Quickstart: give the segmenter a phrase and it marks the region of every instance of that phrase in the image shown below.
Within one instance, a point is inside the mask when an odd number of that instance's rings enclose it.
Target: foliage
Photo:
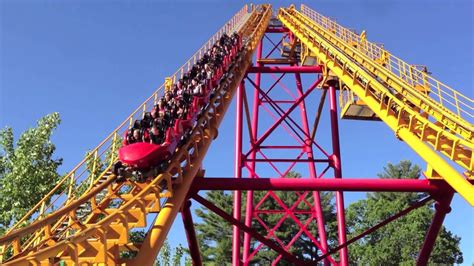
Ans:
[[[144,240],[146,236],[146,234],[144,230],[136,230],[132,231],[129,231],[129,240],[131,243],[138,244],[143,243]],[[135,257],[136,257],[137,253],[136,251],[121,251],[120,254],[120,258],[125,259],[131,259]]]
[[[198,237],[201,254],[203,263],[212,263],[216,265],[224,265],[231,262],[232,252],[232,226],[222,218],[216,214],[205,209],[198,208],[194,211],[198,217],[202,219],[203,223],[196,223],[195,227]],[[223,191],[211,191],[206,193],[206,199],[214,204],[228,213],[232,213],[232,195]]]
[[[203,221],[194,225],[196,229],[200,243],[201,254],[204,263],[208,265],[227,265],[231,263],[232,253],[232,226],[218,215],[205,209],[197,208],[195,213]],[[309,237],[304,234],[298,238],[290,252],[298,256],[307,260],[311,260],[315,258],[317,254],[317,250]],[[232,213],[233,201],[232,194],[221,191],[211,191],[206,194],[206,199],[214,204],[228,213]],[[332,193],[320,193],[327,230],[336,231],[332,229],[336,226],[336,221],[333,204],[331,205]],[[294,236],[298,233],[299,229],[295,222],[289,219],[285,219],[283,223],[274,234],[284,243],[289,243]],[[251,263],[267,265],[278,256],[274,251],[265,246],[263,246]],[[276,191],[273,196],[277,197],[289,208],[297,202],[300,192],[286,192]],[[258,214],[270,227],[276,224],[283,214]],[[265,200],[259,209],[276,210],[281,210],[274,197],[270,197]],[[252,226],[263,235],[267,235],[268,231],[254,219]],[[307,227],[311,234],[317,236],[317,228],[316,221],[313,220]],[[254,191],[254,204],[264,197],[265,192],[261,191]],[[303,224],[310,218],[309,214],[298,214],[297,217]],[[296,208],[300,210],[309,210],[309,207],[302,201],[297,204]],[[312,193],[309,193],[303,198],[312,205],[313,203]],[[287,177],[290,178],[300,178],[301,174],[294,172],[290,172]],[[329,244],[336,243],[335,235],[328,235]],[[256,248],[258,243],[253,241],[251,244],[252,249]],[[281,260],[278,265],[284,265],[287,263]],[[243,193],[243,199],[247,198]],[[242,218],[246,214],[242,213]]]
[[[382,265],[415,264],[420,249],[434,213],[433,206],[428,205],[417,209],[378,230],[349,246],[350,260],[356,264],[365,265]],[[349,231],[348,239],[358,234],[406,208],[426,196],[422,193],[414,193],[378,192],[376,193],[368,193],[367,198],[351,204],[346,211],[346,220]],[[462,263],[463,259],[459,246],[460,238],[442,227],[430,259],[430,263],[438,263],[447,264]],[[385,178],[408,179],[419,178],[421,171],[419,167],[408,161],[401,161],[398,165],[388,164],[378,177]]]
[[[185,254],[185,249],[180,245],[179,244],[176,248],[172,248],[167,240],[165,240],[165,241],[156,260],[155,261],[154,265],[157,266],[178,266],[182,265],[183,260],[186,264],[189,260],[189,259]]]
[[[40,119],[37,123],[36,127],[28,129],[20,135],[20,136],[15,144],[13,129],[9,127],[0,130],[0,234],[7,228],[20,219],[55,186],[61,177],[57,172],[58,167],[62,164],[62,158],[53,158],[55,146],[50,139],[53,132],[60,123],[60,118],[58,113],[52,113]]]

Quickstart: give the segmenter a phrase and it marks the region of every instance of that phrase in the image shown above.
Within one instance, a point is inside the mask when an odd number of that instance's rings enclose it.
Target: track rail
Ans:
[[[114,264],[118,262],[119,252],[123,250],[140,250],[129,241],[128,233],[131,228],[146,227],[146,214],[159,213],[168,205],[167,199],[183,198],[187,193],[185,184],[192,181],[210,144],[217,133],[217,128],[231,100],[236,87],[251,61],[251,57],[257,42],[262,36],[271,14],[271,6],[263,5],[255,8],[249,13],[246,5],[172,76],[174,80],[184,74],[224,32],[229,33],[237,29],[246,40],[246,44],[242,59],[229,70],[233,75],[232,82],[229,88],[222,86],[200,118],[190,140],[176,152],[167,170],[152,181],[142,184],[129,181],[119,184],[113,182],[115,178],[108,170],[116,159],[117,143],[121,132],[129,126],[135,118],[139,117],[156,102],[163,85],[139,107],[67,176],[32,210],[5,235],[0,238],[0,243],[5,251],[10,247],[13,251],[13,258],[3,264],[8,265],[23,265],[40,263],[50,258],[60,258],[70,265],[82,261]],[[79,183],[75,177],[81,167],[85,167],[88,162],[101,171],[94,176],[94,171],[83,170],[82,175],[86,172],[90,175]],[[63,200],[58,211],[47,212],[43,207],[52,200],[58,202]],[[77,218],[77,210],[86,203],[90,205],[89,214],[81,220]],[[73,193],[74,189],[83,183],[87,184],[86,192],[78,196]],[[36,217],[29,226],[19,229],[19,225],[29,220],[32,215]],[[104,163],[97,159],[110,153],[106,166],[102,167]],[[118,208],[112,208],[108,205],[115,200],[121,201]],[[67,228],[60,227],[61,223],[67,223]],[[174,212],[181,206],[176,205]],[[54,199],[55,194],[62,194]],[[105,194],[99,198],[99,193]],[[172,221],[167,222],[171,225]]]
[[[405,62],[401,59],[392,54],[381,45],[368,41],[364,34],[359,35],[352,31],[338,24],[334,21],[322,15],[303,4],[301,6],[301,14],[312,20],[318,26],[317,30],[326,36],[329,32],[340,41],[352,47],[359,52],[359,55],[371,60],[366,63],[376,63],[377,67],[369,66],[382,75],[386,76],[385,81],[390,85],[395,82],[398,83],[394,88],[402,87],[407,90],[407,95],[424,102],[426,109],[430,108],[434,110],[425,110],[438,117],[442,117],[447,126],[457,125],[458,129],[452,129],[463,137],[471,140],[474,136],[472,123],[474,120],[474,100],[466,96],[434,78],[423,69]]]
[[[472,205],[474,205],[474,188],[463,174],[458,173],[450,164],[436,152],[440,152],[454,162],[465,169],[470,176],[472,172],[474,163],[473,153],[472,130],[473,126],[468,122],[439,106],[430,98],[420,93],[408,84],[401,81],[374,60],[364,55],[346,42],[342,41],[332,32],[322,27],[314,21],[297,11],[294,7],[285,9],[281,8],[277,16],[287,28],[318,57],[328,70],[332,71],[339,79],[343,83],[361,99],[396,133],[397,137],[403,140],[416,152],[443,178]]]

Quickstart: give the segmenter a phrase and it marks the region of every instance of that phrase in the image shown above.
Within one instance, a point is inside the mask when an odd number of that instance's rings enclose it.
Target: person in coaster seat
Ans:
[[[142,129],[143,127],[147,128],[151,127],[153,119],[152,114],[151,116],[151,112],[146,112],[143,117],[142,122]]]
[[[199,97],[205,96],[204,95],[203,87],[201,83],[199,83],[197,78],[196,78],[192,80],[191,84],[192,88],[192,92],[194,96]]]
[[[127,144],[132,144],[138,142],[142,142],[143,138],[142,134],[140,129],[135,128],[131,130],[130,134],[127,135]]]
[[[172,91],[166,91],[164,97],[162,98],[165,104],[165,105],[169,105],[173,97],[172,93],[170,92]]]
[[[188,106],[190,104],[191,104],[193,96],[191,91],[190,90],[186,88],[187,89],[183,89],[182,96],[182,100],[183,100],[185,105]]]
[[[187,120],[187,115],[188,111],[187,107],[184,103],[184,101],[178,101],[177,105],[176,118],[179,119],[183,120]]]
[[[150,130],[150,143],[158,145],[160,145],[164,142],[165,134],[166,127],[165,126],[162,119],[158,118],[153,121],[153,124]]]

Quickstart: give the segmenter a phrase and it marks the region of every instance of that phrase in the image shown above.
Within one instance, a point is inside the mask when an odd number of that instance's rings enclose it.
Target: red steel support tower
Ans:
[[[265,168],[273,169],[277,178],[283,178],[298,165],[306,165],[310,180],[320,178],[331,166],[334,170],[336,179],[342,177],[340,160],[337,112],[335,102],[335,88],[330,89],[333,154],[328,153],[315,142],[315,134],[310,131],[305,99],[317,93],[316,87],[322,83],[321,67],[299,67],[292,57],[282,58],[271,57],[280,52],[279,46],[284,42],[293,43],[294,39],[293,35],[281,26],[270,26],[258,46],[255,61],[255,67],[250,68],[237,93],[236,129],[235,178],[241,178],[243,167],[247,170],[248,178],[257,179],[261,176],[258,169]],[[250,228],[254,222],[267,230],[266,238],[273,239],[288,252],[301,235],[310,239],[315,247],[323,254],[328,251],[324,221],[319,192],[296,192],[299,198],[293,206],[289,206],[272,191],[266,192],[263,197],[255,198],[252,190],[248,190],[245,207],[245,225]],[[252,244],[252,235],[245,233],[241,244],[238,227],[234,227],[233,252],[233,264],[237,265],[241,262],[246,266],[262,247],[264,243]],[[338,230],[340,244],[345,243],[344,206],[342,192],[337,191]],[[284,243],[275,234],[282,226],[288,226],[289,222],[301,228],[289,243]],[[241,191],[236,191],[234,195],[234,218],[240,220],[241,198]],[[242,151],[244,109],[246,114],[248,131],[246,143],[250,143],[246,152]],[[292,137],[291,142],[284,145],[274,140],[278,138],[277,129],[283,130]],[[275,215],[279,217],[276,225],[268,225],[260,215]],[[271,210],[262,207],[263,203],[269,200],[276,202],[278,208]],[[342,265],[347,265],[347,248],[342,248],[340,254]],[[303,73],[312,80],[310,86],[304,88],[301,77]],[[317,234],[312,233],[307,227],[313,222],[317,225]],[[253,97],[251,115],[247,96],[247,90]],[[291,156],[275,157],[275,154],[290,151]],[[272,81],[264,88],[262,80],[263,76]],[[309,218],[302,222],[298,216],[304,212]],[[261,120],[274,120],[270,125],[262,125]],[[307,207],[303,210],[298,210],[297,206],[303,203]],[[274,265],[282,258],[281,254],[273,261]],[[318,177],[316,164],[322,170]],[[316,159],[315,154],[322,155],[323,159]],[[331,256],[325,262],[335,262]],[[308,195],[312,196],[312,202],[308,202]],[[265,47],[267,51],[265,56],[262,55]],[[240,257],[240,247],[244,248]],[[278,163],[287,165],[282,168]],[[274,38],[279,34],[282,38]],[[299,113],[299,118],[294,115]]]
[[[194,182],[191,198],[233,224],[232,265],[249,265],[257,254],[265,249],[275,251],[276,255],[272,260],[272,265],[277,265],[283,259],[295,265],[304,265],[308,263],[293,255],[291,251],[302,237],[311,242],[317,255],[313,261],[322,262],[326,265],[348,265],[348,255],[347,246],[389,223],[426,204],[432,200],[436,200],[436,213],[419,255],[418,265],[426,264],[445,216],[450,210],[449,206],[452,198],[452,190],[444,182],[432,180],[342,179],[342,161],[340,147],[337,102],[339,83],[323,66],[299,66],[297,41],[291,32],[273,19],[258,45],[253,64],[247,71],[236,92],[235,143],[235,161],[234,178],[204,178]],[[431,195],[350,239],[346,238],[343,191],[427,192]],[[337,247],[331,249],[328,245],[327,232],[323,214],[321,191],[333,191],[337,223]],[[234,190],[233,214],[229,214],[195,193],[200,190]],[[315,136],[323,115],[327,115],[330,129],[322,142]],[[290,241],[278,237],[278,230],[287,226],[298,228]],[[193,230],[189,227],[188,238],[191,254],[199,254]],[[285,191],[297,196],[297,200],[291,206],[274,191]],[[304,173],[302,178],[290,178],[286,175],[293,170]],[[193,257],[193,262],[198,266],[202,261]],[[269,201],[274,202],[271,209],[264,203]],[[310,124],[309,118],[313,114],[314,123]],[[269,219],[277,222],[269,225]],[[451,195],[446,198],[439,195]]]

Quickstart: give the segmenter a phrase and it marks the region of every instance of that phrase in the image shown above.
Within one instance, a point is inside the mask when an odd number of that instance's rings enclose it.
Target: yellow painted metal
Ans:
[[[270,5],[258,6],[257,11],[250,19],[250,21],[256,20],[257,24],[249,24],[250,28],[244,30],[242,35],[250,40],[245,49],[244,60],[238,64],[230,71],[234,76],[231,83],[228,88],[222,90],[223,95],[220,99],[214,98],[210,105],[214,110],[206,110],[202,119],[206,119],[207,129],[201,129],[201,133],[196,135],[194,140],[195,146],[194,150],[198,151],[196,156],[200,159],[196,161],[201,162],[206,154],[206,152],[212,141],[217,135],[217,129],[223,118],[225,113],[231,102],[236,89],[245,74],[246,69],[251,65],[252,57],[258,42],[263,36],[271,17],[272,10]],[[201,166],[200,164],[191,164],[185,170],[185,175],[182,182],[176,189],[175,196],[169,198],[158,215],[145,240],[137,256],[131,265],[153,265],[149,258],[155,258],[165,240],[169,230],[178,212],[184,201],[193,180]],[[218,99],[218,104],[213,107]],[[251,31],[246,34],[245,31]],[[214,114],[211,118],[210,114]]]
[[[424,86],[427,84],[411,82],[416,85],[413,89],[408,83],[403,83],[403,80],[397,79],[392,72],[387,74],[384,67],[377,65],[372,58],[366,56],[367,52],[363,53],[350,47],[348,44],[340,40],[314,22],[292,8],[289,12],[293,12],[307,27],[327,41],[328,44],[338,48],[353,61],[358,62],[367,71],[373,76],[362,81],[369,82],[375,81],[382,84],[387,88],[387,92],[378,92],[383,94],[390,93],[394,94],[418,113],[411,114],[418,118],[422,117],[424,121],[419,121],[425,128],[428,124],[428,131],[433,131],[434,138],[428,139],[428,143],[458,164],[468,170],[468,174],[473,172],[473,130],[474,126],[460,117],[456,117],[452,120],[452,112],[426,95],[420,94],[420,90],[429,93],[429,89],[419,89],[419,86]],[[427,73],[427,69],[422,67],[420,71],[417,66],[410,66],[399,59],[400,64],[404,67],[417,75],[423,77],[416,80],[423,82],[431,78]],[[375,47],[362,38],[359,42]],[[462,95],[467,103],[472,102],[472,100]],[[454,98],[461,97],[459,93],[453,93]],[[468,114],[471,114],[471,108],[463,111]],[[428,116],[437,121],[436,123],[430,122]],[[423,132],[418,132],[418,134],[423,139]],[[336,28],[343,28],[336,24],[332,23]],[[405,80],[410,80],[409,77],[405,76]],[[461,110],[456,109],[458,113]]]
[[[171,90],[173,83],[173,78],[171,77],[167,77],[166,76],[164,85],[165,87],[165,91],[167,91]]]
[[[424,110],[453,131],[462,137],[472,141],[474,136],[472,123],[474,116],[474,100],[453,89],[437,80],[428,74],[425,68],[420,68],[415,65],[411,65],[396,57],[387,51],[380,45],[367,41],[365,32],[359,36],[354,32],[341,26],[334,21],[323,16],[305,5],[301,6],[302,14],[297,12],[298,17],[305,19],[305,24],[309,22],[315,27],[312,27],[315,31],[347,54],[352,55],[352,59],[365,66],[383,81],[398,91],[404,91],[404,96],[408,99],[421,102]],[[421,94],[415,87],[421,87],[425,88]],[[359,44],[356,50],[352,45],[353,43]],[[385,67],[381,64],[376,62],[385,62]],[[430,97],[427,96],[429,91]]]
[[[217,92],[222,94],[213,100],[199,121],[199,125],[192,136],[193,141],[189,141],[178,150],[168,169],[153,180],[142,184],[129,181],[122,183],[114,183],[115,178],[110,172],[120,133],[128,128],[130,121],[140,116],[156,100],[159,89],[138,108],[70,173],[40,202],[39,206],[48,201],[53,201],[46,209],[44,218],[33,220],[31,225],[17,230],[17,225],[6,234],[0,238],[0,244],[3,252],[8,246],[12,246],[18,256],[13,260],[4,262],[5,265],[47,264],[50,258],[62,258],[67,265],[90,262],[108,265],[119,263],[118,252],[121,245],[131,245],[125,232],[137,227],[146,227],[146,214],[159,212],[162,218],[166,211],[161,205],[165,198],[183,198],[187,192],[186,183],[191,183],[193,176],[189,170],[199,166],[205,154],[204,146],[198,147],[199,142],[208,145],[217,134],[217,128],[232,98],[232,91],[226,85]],[[266,26],[263,19],[271,16],[271,7],[260,5],[254,8],[251,16],[246,5],[222,28],[180,69],[172,76],[175,78],[182,74],[185,67],[189,67],[190,62],[196,60],[196,55],[201,54],[212,46],[212,42],[225,32],[230,33],[235,29],[239,29],[246,39],[247,47],[252,47],[253,51]],[[99,158],[110,160],[101,174],[97,178],[84,175],[90,172],[85,168],[86,162],[94,162],[94,171],[99,169]],[[92,207],[85,220],[78,221],[77,210],[86,203]],[[94,184],[81,195],[72,192],[71,187],[84,185],[88,186],[92,179]],[[248,50],[246,59],[233,65],[237,68],[243,73],[243,62],[250,63],[250,56]],[[123,202],[116,210],[106,207],[115,199],[119,199]],[[140,249],[140,253],[158,252],[159,246],[155,246],[152,251]],[[131,188],[126,194],[118,193],[125,185]],[[54,212],[49,211],[56,202],[61,208]],[[66,193],[68,200],[61,203],[58,199]],[[21,244],[17,239],[34,236]],[[101,201],[96,196],[102,192],[106,192]],[[232,87],[238,77],[242,79],[242,75],[234,75]],[[22,220],[26,221],[30,215],[36,212],[36,208]],[[52,198],[53,194],[59,194],[58,198]],[[172,176],[177,181],[173,186]],[[179,190],[179,194],[174,189],[174,185]],[[69,186],[61,186],[67,182]],[[171,225],[172,219],[167,223]],[[67,226],[62,226],[65,221]]]
[[[247,41],[245,59],[234,65],[232,82],[228,88],[221,88],[199,121],[200,126],[194,131],[190,141],[179,149],[167,170],[151,181],[142,184],[129,181],[119,184],[114,182],[115,177],[108,172],[115,161],[119,138],[135,119],[139,118],[158,100],[158,93],[163,92],[164,84],[140,106],[81,162],[58,183],[56,187],[0,239],[0,263],[6,250],[11,247],[18,256],[12,261],[3,262],[7,265],[39,265],[48,264],[48,258],[61,258],[69,265],[93,262],[99,264],[119,264],[118,251],[125,247],[132,247],[140,253],[133,263],[137,265],[150,264],[161,246],[182,202],[212,140],[217,136],[217,129],[233,96],[234,91],[251,60],[251,56],[270,19],[272,8],[268,5],[252,5],[250,14],[246,5],[184,64],[171,78],[174,82],[185,73],[223,33],[238,29]],[[330,70],[395,131],[398,137],[406,142],[428,162],[433,171],[445,178],[447,182],[473,205],[472,186],[444,160],[434,150],[440,151],[454,161],[471,171],[473,166],[472,147],[472,133],[466,135],[466,126],[459,123],[472,106],[465,96],[436,81],[434,87],[432,78],[425,72],[421,73],[414,67],[395,59],[390,53],[362,38],[358,39],[326,17],[318,24],[292,9],[287,12],[280,10],[279,16],[302,42],[304,47]],[[144,246],[137,247],[128,242],[128,231],[134,228],[145,227],[147,214],[158,212],[158,216],[150,230]],[[429,93],[439,96],[438,104],[453,103],[454,113],[443,114],[441,125],[428,121],[426,113],[438,119],[439,106],[426,104],[424,97]],[[86,162],[92,161],[98,170],[99,161],[109,160],[100,174],[88,177]],[[343,42],[334,42],[334,36],[350,38],[358,44],[355,52]],[[79,218],[78,211],[86,203],[93,207],[86,218]],[[375,48],[377,57],[363,62],[354,63],[368,56]],[[398,95],[387,89],[387,85],[399,85]],[[109,203],[118,199],[122,201],[118,208],[109,208]],[[33,223],[19,230],[19,225],[29,220]],[[81,194],[76,190],[84,185],[90,187]],[[118,192],[127,185],[130,189],[125,195]],[[101,201],[96,196],[102,192],[107,192]],[[380,75],[383,79],[374,81],[373,74]],[[387,68],[392,74],[381,71],[380,66]],[[412,87],[402,87],[404,81]],[[445,131],[445,127],[450,128],[452,133]],[[369,62],[379,64],[374,68]],[[31,220],[34,213],[41,213]],[[404,69],[399,73],[393,70]],[[176,181],[172,185],[172,176]]]
[[[339,42],[332,43],[316,29],[317,25],[294,9],[279,9],[278,17],[287,28],[318,57],[328,70],[330,70],[377,114],[396,134],[399,138],[403,140],[416,152],[459,193],[472,205],[474,205],[474,186],[469,183],[463,175],[459,173],[435,151],[440,151],[452,160],[472,172],[472,143],[452,133],[439,125],[428,120],[424,114],[420,113],[420,109],[406,101],[405,94],[400,95],[391,91],[387,84],[374,77],[373,69],[368,69],[354,59],[353,54],[344,52],[347,44]],[[342,49],[339,45],[344,45]],[[429,147],[427,143],[433,147]]]

